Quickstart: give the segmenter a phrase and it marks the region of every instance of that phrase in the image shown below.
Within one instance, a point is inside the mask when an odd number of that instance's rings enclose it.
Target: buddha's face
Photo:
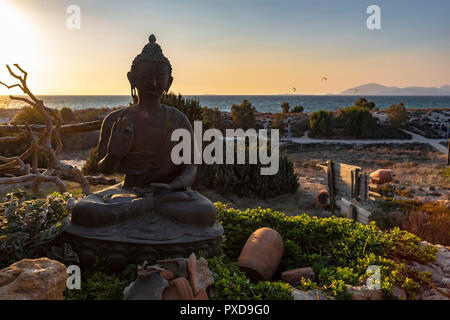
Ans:
[[[168,91],[173,79],[170,74],[169,66],[165,63],[161,63],[148,61],[139,61],[136,65],[135,69],[128,76],[133,85],[138,89],[139,96],[154,97],[160,97],[164,91],[164,90]]]

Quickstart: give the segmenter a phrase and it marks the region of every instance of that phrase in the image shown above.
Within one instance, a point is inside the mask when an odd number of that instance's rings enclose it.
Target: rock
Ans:
[[[316,280],[315,279],[315,274],[312,268],[310,267],[303,267],[305,268],[300,268],[288,270],[282,273],[281,276],[282,281],[286,282],[292,285],[293,286],[299,285],[302,278],[309,279],[312,281]]]
[[[41,258],[39,259],[24,259],[15,263],[8,267],[0,270],[0,300],[61,300],[65,289],[68,275],[65,265],[57,261],[51,260],[47,258]]]
[[[450,289],[450,278],[445,278],[441,280],[441,283],[445,288]]]
[[[322,291],[318,290],[313,290],[303,291],[293,288],[291,294],[292,295],[294,300],[328,300],[328,298]]]
[[[445,276],[443,271],[436,264],[432,263],[426,264],[426,265],[413,261],[411,264],[413,268],[421,272],[429,272],[431,275],[431,279],[430,279],[432,283],[440,284],[444,277]]]
[[[384,296],[381,290],[382,289],[373,289],[369,288],[366,286],[357,286],[359,287],[351,286],[347,286],[347,291],[351,296],[353,300],[383,300]]]
[[[203,257],[197,260],[193,252],[189,257],[187,262],[188,266],[189,282],[193,290],[194,296],[198,295],[200,291],[206,288],[214,283],[214,279],[210,270],[209,270],[207,261]]]
[[[165,279],[159,275],[158,271],[152,271],[144,275],[138,275],[137,279],[124,289],[123,296],[123,300],[162,300],[163,294],[165,288],[169,287],[169,282]]]
[[[396,285],[394,285],[392,289],[392,296],[397,299],[400,300],[407,300],[407,295],[405,291],[400,287]]]

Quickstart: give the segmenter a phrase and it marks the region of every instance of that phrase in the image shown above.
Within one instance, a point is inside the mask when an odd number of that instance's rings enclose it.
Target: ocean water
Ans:
[[[249,100],[258,111],[265,112],[280,112],[282,102],[287,101],[292,108],[298,105],[303,105],[305,112],[311,112],[319,110],[334,110],[339,108],[352,106],[360,96],[353,95],[349,96],[339,95],[201,95],[197,96],[187,95],[184,97],[198,99],[202,106],[206,106],[224,111],[230,111],[232,104],[239,104],[245,99]],[[73,109],[100,108],[105,107],[115,107],[123,105],[128,105],[131,101],[131,96],[39,96],[38,98],[44,100],[46,106],[59,109],[63,107],[69,107]],[[363,96],[369,101],[374,101],[377,109],[383,109],[388,107],[393,104],[403,102],[407,108],[450,108],[450,96]],[[9,100],[8,96],[0,96],[0,108],[10,108],[21,107],[25,103]]]

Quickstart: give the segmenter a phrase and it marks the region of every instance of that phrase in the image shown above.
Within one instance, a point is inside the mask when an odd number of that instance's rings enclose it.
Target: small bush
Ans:
[[[232,261],[223,253],[215,257],[208,259],[208,265],[213,275],[215,282],[213,286],[214,290],[214,299],[219,300],[292,300],[291,292],[292,290],[288,284],[281,282],[259,282],[255,284],[248,279],[245,273],[240,270],[235,262]]]
[[[302,113],[304,111],[304,107],[302,105],[298,105],[294,107],[291,111],[293,113]]]
[[[261,175],[260,170],[264,166],[260,163],[256,164],[235,164],[221,164],[201,165],[198,174],[198,180],[201,185],[207,188],[215,190],[223,194],[228,194],[232,193],[240,196],[260,198],[264,199],[274,197],[288,193],[295,193],[298,188],[298,180],[293,168],[293,162],[284,155],[280,155],[279,164],[279,171],[274,175]],[[247,154],[246,159],[248,159],[248,147]]]
[[[390,124],[396,127],[403,127],[404,123],[408,120],[408,114],[404,105],[401,101],[400,103],[396,105],[391,105],[388,109],[387,107],[386,112],[388,116]]]
[[[283,102],[281,106],[282,112],[283,113],[288,113],[290,108],[290,106],[288,102]]]
[[[360,98],[355,102],[354,106],[355,106],[359,108],[365,108],[371,110],[375,108],[375,103],[373,102],[369,102],[365,99],[367,98]]]
[[[72,122],[75,118],[74,114],[71,108],[65,107],[64,107],[59,111],[60,113],[60,115],[64,123],[68,123]]]
[[[241,128],[245,130],[251,128],[255,128],[256,124],[254,113],[255,109],[248,100],[244,100],[240,105],[232,105],[231,110],[232,116],[232,120],[235,128]]]
[[[285,117],[284,113],[278,113],[274,115],[272,119],[272,128],[274,129],[278,129],[280,133],[280,136],[284,136],[286,132],[286,128]]]
[[[74,289],[70,290],[66,289],[64,293],[64,300],[123,300],[123,291],[128,285],[136,279],[137,273],[137,267],[134,265],[129,265],[125,270],[118,274],[113,273],[106,268],[104,261],[98,260],[93,267],[83,272],[80,290]]]
[[[38,124],[42,125],[45,124],[45,120],[41,113],[36,109],[32,107],[28,106],[24,106],[19,112],[17,112],[12,121],[14,123],[19,124],[23,121],[24,121],[29,124]]]
[[[333,122],[332,113],[321,110],[320,111],[314,112],[309,116],[310,126],[310,132],[311,136],[328,136],[332,134],[333,124]]]
[[[180,94],[177,95],[171,92],[170,93],[164,94],[161,98],[160,102],[165,105],[175,107],[184,113],[187,117],[193,126],[194,121],[202,121],[202,108],[201,108],[198,100],[194,99],[186,99]]]
[[[344,129],[345,134],[349,135],[353,137],[367,138],[369,136],[370,122],[374,120],[371,113],[368,108],[364,108],[353,106],[353,107],[342,109],[340,109],[336,120],[337,124]]]
[[[62,195],[58,193],[54,193],[50,195],[45,199],[40,199],[19,189],[19,190],[7,194],[0,205],[0,269],[24,258],[38,258],[47,255],[56,237],[64,228],[69,222],[69,213],[66,209],[65,205],[67,200],[71,195],[67,193]]]
[[[99,155],[98,154],[98,148],[96,147],[91,149],[85,163],[82,168],[82,170],[83,174],[88,175],[94,175],[100,172],[100,170],[98,166],[98,161],[101,159],[98,159]]]
[[[450,209],[437,202],[424,203],[411,201],[409,202],[404,202],[400,205],[400,209],[403,213],[404,218],[402,224],[402,229],[406,230],[414,234],[431,243],[445,245],[450,245]]]
[[[202,119],[203,129],[206,130],[212,128],[220,129],[221,125],[221,115],[220,111],[216,108],[212,108],[204,107],[202,109]]]

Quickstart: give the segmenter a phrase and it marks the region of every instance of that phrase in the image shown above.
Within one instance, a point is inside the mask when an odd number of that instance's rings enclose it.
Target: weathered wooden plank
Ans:
[[[364,224],[368,224],[369,222],[369,217],[371,216],[371,212],[370,212],[363,208],[349,201],[342,197],[340,202],[341,208],[341,213],[350,218],[349,216],[350,208],[353,206],[356,210],[356,221],[361,223]]]

